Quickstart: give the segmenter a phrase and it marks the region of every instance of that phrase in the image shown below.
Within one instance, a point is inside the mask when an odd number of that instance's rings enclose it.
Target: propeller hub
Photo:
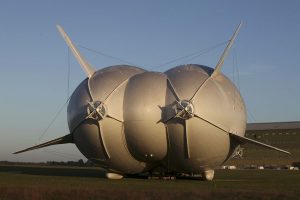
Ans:
[[[93,101],[89,102],[88,100],[87,113],[87,117],[85,118],[91,118],[96,120],[99,121],[103,119],[107,116],[107,107],[103,102],[99,101]]]
[[[194,117],[194,107],[191,101],[187,100],[180,100],[182,101],[177,101],[177,104],[175,108],[176,116],[177,117],[183,119],[189,119],[193,117]]]

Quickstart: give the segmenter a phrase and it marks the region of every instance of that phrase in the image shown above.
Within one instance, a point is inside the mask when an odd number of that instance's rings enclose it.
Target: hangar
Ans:
[[[255,140],[269,144],[289,151],[293,155],[289,156],[283,155],[275,151],[265,149],[258,146],[247,144],[243,146],[243,154],[242,159],[232,159],[229,163],[240,166],[247,165],[272,165],[276,166],[281,165],[291,165],[296,162],[300,162],[300,121],[293,121],[291,122],[279,122],[257,123],[248,123],[245,136]]]

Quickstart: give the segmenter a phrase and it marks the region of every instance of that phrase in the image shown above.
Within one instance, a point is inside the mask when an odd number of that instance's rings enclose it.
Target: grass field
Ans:
[[[126,178],[122,180],[107,180],[104,176],[104,172],[99,169],[91,168],[55,167],[19,166],[0,166],[0,200],[21,199],[27,200],[48,199],[70,199],[74,200],[81,199],[162,199],[267,199],[300,199],[300,171],[292,171],[264,170],[260,171],[254,170],[217,170],[215,180],[211,182],[204,182],[197,180],[186,180],[182,179],[172,180],[150,180],[139,178]]]

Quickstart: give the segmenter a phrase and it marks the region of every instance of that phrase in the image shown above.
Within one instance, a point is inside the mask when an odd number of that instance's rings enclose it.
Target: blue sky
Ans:
[[[248,122],[293,121],[300,120],[300,93],[299,89],[300,59],[300,2],[296,0],[282,1],[278,0],[218,1],[120,1],[20,1],[0,1],[0,115],[0,160],[36,161],[78,159],[83,157],[73,145],[58,146],[19,155],[11,155],[12,151],[67,134],[68,130],[65,109],[42,139],[41,135],[67,97],[67,47],[55,28],[55,24],[61,24],[75,43],[131,62],[146,69],[164,71],[176,65],[183,64],[184,60],[155,69],[155,67],[172,59],[214,46],[229,39],[238,23],[243,20],[244,24],[233,48],[225,62],[222,71],[234,81],[240,88],[249,113]],[[81,51],[94,66],[99,69],[106,66],[121,64],[119,61],[104,57],[80,48]],[[214,67],[225,45],[187,62],[202,64]],[[71,58],[70,92],[74,90],[78,84],[84,79],[85,75],[75,60]]]

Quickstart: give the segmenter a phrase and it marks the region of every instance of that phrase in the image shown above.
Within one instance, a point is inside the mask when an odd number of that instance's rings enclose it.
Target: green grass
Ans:
[[[190,180],[178,179],[173,181],[169,180],[151,180],[136,178],[126,178],[122,180],[107,180],[104,176],[104,172],[99,169],[91,168],[55,167],[5,166],[0,166],[0,200],[21,199],[31,199],[35,200],[40,199],[121,199],[220,199],[299,199],[300,195],[300,171],[288,171],[266,170],[261,171],[253,170],[241,170],[237,171],[229,170],[217,170],[215,179],[211,182],[203,182],[199,180]]]

